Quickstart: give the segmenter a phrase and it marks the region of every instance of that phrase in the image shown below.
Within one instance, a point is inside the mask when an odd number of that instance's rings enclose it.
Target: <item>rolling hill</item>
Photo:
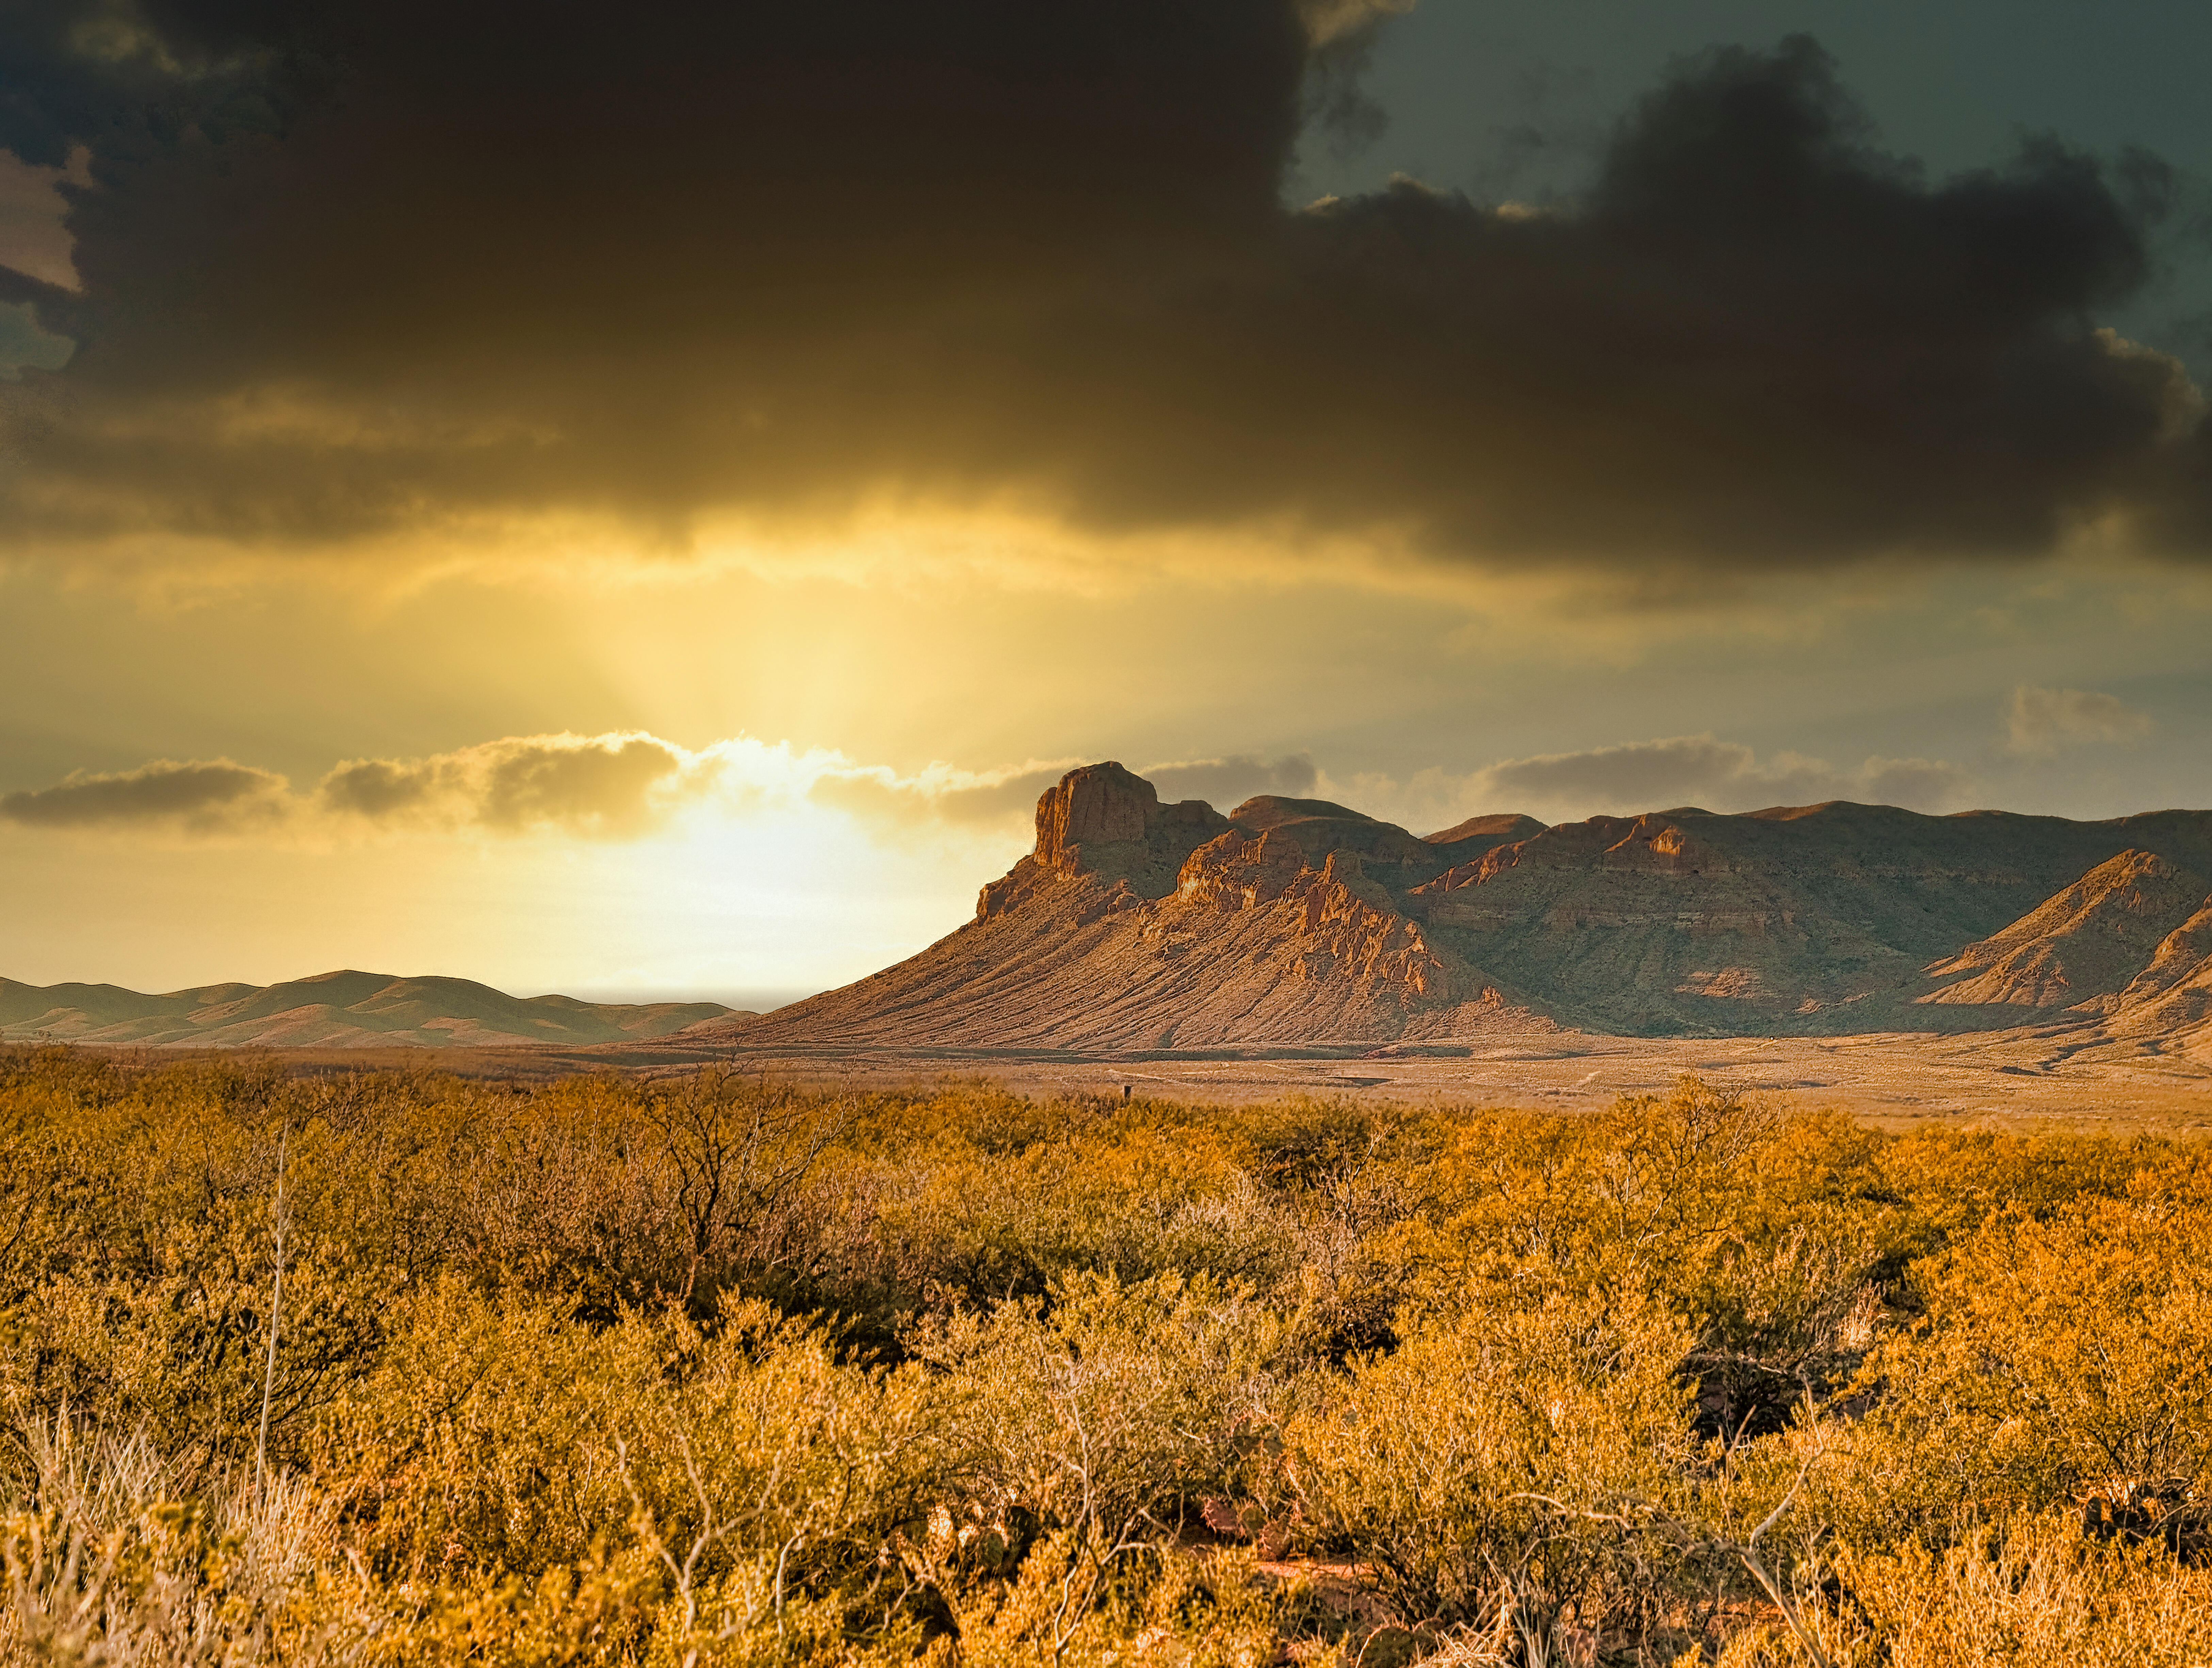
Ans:
[[[703,1020],[738,1022],[749,1016],[714,1003],[595,1004],[559,995],[518,999],[474,981],[449,977],[404,977],[345,970],[264,987],[231,983],[151,995],[107,984],[64,983],[40,988],[0,978],[0,1038],[20,1041],[38,1038],[92,1044],[210,1047],[505,1046],[520,1044],[582,1045],[659,1038]]]

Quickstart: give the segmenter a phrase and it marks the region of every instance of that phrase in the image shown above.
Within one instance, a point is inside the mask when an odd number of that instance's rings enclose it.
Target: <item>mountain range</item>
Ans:
[[[451,977],[406,977],[346,970],[267,986],[222,983],[159,995],[146,995],[109,984],[67,983],[38,987],[0,978],[0,1039],[40,1038],[105,1044],[346,1048],[365,1046],[504,1046],[520,1044],[585,1045],[656,1038],[702,1021],[750,1017],[715,1003],[599,1004],[559,995],[519,999],[474,981]]]
[[[1201,801],[1161,802],[1150,782],[1115,763],[1074,770],[1040,800],[1035,849],[981,892],[975,918],[921,953],[860,982],[764,1014],[707,1020],[685,1034],[756,1048],[958,1048],[1018,1050],[1146,1050],[1445,1042],[1532,1022],[1626,1036],[1805,1036],[2075,1026],[2192,1052],[2212,1044],[2212,813],[2172,811],[2092,822],[1982,811],[1944,817],[1846,801],[1728,815],[1687,808],[1549,825],[1522,815],[1485,816],[1425,837],[1327,801],[1262,795],[1224,814]]]
[[[1726,815],[1690,807],[1547,825],[1527,815],[1484,815],[1424,837],[1328,801],[1263,794],[1224,814],[1199,800],[1163,804],[1152,784],[1117,763],[1073,770],[1040,798],[1034,850],[981,890],[974,919],[914,957],[859,982],[762,1014],[708,1003],[596,1004],[554,995],[521,1000],[468,980],[340,971],[265,987],[226,983],[150,996],[111,985],[0,983],[0,1037],[147,1045],[295,1047],[558,1045],[627,1059],[641,1046],[805,1057],[858,1051],[1117,1055],[1382,1048],[1413,1055],[1531,1028],[1638,1038],[2038,1032],[2212,1062],[2212,813],[2173,810],[2094,822],[1989,812],[1938,816],[1844,801]]]

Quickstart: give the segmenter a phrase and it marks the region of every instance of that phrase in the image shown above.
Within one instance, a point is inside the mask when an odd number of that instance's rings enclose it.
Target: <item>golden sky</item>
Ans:
[[[854,978],[937,938],[1025,847],[1036,793],[1069,764],[1111,757],[1224,808],[1262,790],[1330,797],[1425,831],[1485,810],[1565,818],[1692,803],[1723,811],[1838,798],[2098,816],[2211,801],[2212,465],[2172,232],[2201,211],[2187,167],[2056,141],[1929,168],[1885,148],[1842,64],[1808,38],[1684,38],[1595,137],[1571,183],[1518,194],[1385,167],[1375,90],[1411,84],[1392,44],[1427,24],[1404,4],[1172,0],[1095,10],[836,3],[804,10],[672,7],[623,39],[477,8],[459,25],[415,9],[64,6],[6,22],[17,82],[0,143],[0,977],[166,988],[353,967],[471,976],[514,990],[772,999]]]

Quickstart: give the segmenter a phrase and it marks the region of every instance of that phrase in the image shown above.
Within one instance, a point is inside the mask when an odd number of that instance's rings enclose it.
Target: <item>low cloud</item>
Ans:
[[[2148,736],[2155,727],[2148,714],[2130,708],[2111,694],[2073,689],[2021,685],[2014,689],[2006,715],[2006,747],[2009,752],[2029,758],[2050,757],[2063,748],[2087,745],[2132,746]]]
[[[295,792],[283,775],[231,761],[157,762],[118,775],[74,774],[56,785],[0,795],[0,822],[42,830],[322,841],[422,834],[506,838],[545,834],[588,840],[643,839],[693,813],[726,818],[760,809],[817,807],[851,817],[885,836],[1020,837],[1041,794],[1083,759],[1037,760],[979,772],[937,763],[912,772],[738,736],[694,751],[642,732],[508,737],[423,758],[350,759],[331,770],[311,791]],[[1504,761],[1468,774],[1426,770],[1403,782],[1376,775],[1332,781],[1304,752],[1273,758],[1240,754],[1142,768],[1165,801],[1199,797],[1224,811],[1261,792],[1340,800],[1419,830],[1444,826],[1477,813],[1517,811],[1557,819],[1695,805],[1722,812],[1846,798],[1932,810],[1958,799],[1971,778],[1943,761],[1872,756],[1853,769],[1788,752],[1760,758],[1749,747],[1705,734]]]
[[[1423,826],[1445,826],[1474,813],[1521,812],[1553,820],[1692,807],[1721,813],[1847,800],[1933,811],[1953,805],[1972,784],[1969,772],[1943,761],[1870,756],[1855,767],[1838,767],[1825,760],[1784,750],[1761,759],[1752,747],[1701,734],[1583,751],[1505,760],[1464,776],[1434,770],[1420,773],[1401,786],[1376,777],[1355,781],[1363,802],[1392,802]]]
[[[1502,762],[1477,775],[1491,794],[1545,803],[1580,802],[1619,811],[1693,805],[1710,809],[1741,810],[1851,797],[1910,797],[1924,801],[1957,785],[1964,774],[1937,761],[1870,757],[1856,769],[1839,770],[1820,759],[1784,751],[1760,762],[1751,747],[1700,734]]]
[[[331,813],[384,824],[413,822],[455,826],[474,825],[504,834],[549,827],[586,837],[630,837],[649,831],[684,788],[712,773],[682,750],[644,734],[584,737],[568,734],[507,739],[416,761],[371,759],[342,764],[324,779],[318,794]]]
[[[1321,776],[1310,756],[1301,752],[1271,760],[1255,755],[1233,755],[1212,759],[1159,764],[1139,771],[1153,782],[1163,802],[1198,798],[1226,813],[1248,798],[1265,794],[1297,797],[1312,796]]]
[[[902,776],[886,767],[845,767],[826,770],[815,779],[807,791],[810,799],[870,820],[903,823],[934,821],[975,827],[1028,822],[1041,795],[1080,761],[1071,759],[1042,765],[1033,762],[1000,772],[971,773],[937,765],[913,776]]]
[[[74,773],[55,785],[0,794],[0,821],[33,828],[217,836],[259,831],[315,841],[371,834],[467,833],[509,837],[546,832],[590,840],[629,840],[651,836],[693,807],[730,814],[760,807],[819,805],[887,827],[1018,828],[1027,823],[1040,794],[1080,760],[1037,761],[980,773],[935,764],[911,774],[850,760],[841,754],[732,737],[695,751],[643,732],[507,737],[429,756],[349,759],[331,769],[311,790],[295,792],[283,775],[231,761],[155,762],[121,774]]]
[[[285,777],[270,772],[221,758],[214,761],[153,761],[132,771],[108,774],[74,772],[54,787],[0,794],[0,819],[27,827],[78,830],[179,831],[198,834],[222,834],[267,829],[287,819],[294,809]]]
[[[108,774],[75,772],[56,785],[0,795],[0,819],[28,828],[211,837],[280,833],[296,839],[341,837],[367,830],[473,830],[510,837],[547,828],[584,838],[627,839],[652,832],[678,805],[720,786],[741,798],[746,784],[722,780],[749,744],[737,741],[696,755],[647,734],[626,733],[589,737],[569,734],[508,738],[423,758],[351,760],[335,768],[309,793],[295,793],[282,774],[232,761],[154,761],[131,771]]]
[[[933,822],[974,827],[1027,825],[1040,797],[1073,768],[1097,761],[1071,758],[1047,763],[1034,761],[994,772],[969,772],[939,764],[905,776],[886,767],[834,766],[817,775],[808,789],[808,798],[871,820],[904,823]],[[1271,759],[1251,754],[1139,766],[1136,773],[1152,782],[1163,802],[1200,798],[1224,811],[1258,794],[1311,794],[1320,782],[1320,772],[1310,755],[1299,753]]]

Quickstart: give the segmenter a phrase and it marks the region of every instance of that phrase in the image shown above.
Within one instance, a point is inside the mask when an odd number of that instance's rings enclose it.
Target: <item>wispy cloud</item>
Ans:
[[[1785,750],[1760,758],[1753,748],[1706,733],[1579,751],[1507,759],[1463,775],[1438,770],[1419,772],[1401,783],[1388,777],[1357,777],[1351,787],[1363,805],[1425,826],[1443,826],[1477,813],[1522,812],[1555,819],[1693,806],[1712,811],[1735,812],[1844,799],[1931,810],[1954,803],[1972,782],[1970,772],[1943,761],[1870,756],[1855,766],[1839,767],[1823,759]]]
[[[2005,715],[2006,750],[2026,758],[2050,757],[2063,748],[2087,745],[2134,746],[2152,733],[2155,724],[2148,714],[2129,707],[2111,694],[2068,688],[2048,688],[2023,685],[2014,689]]]
[[[1034,761],[994,771],[972,772],[938,764],[907,776],[886,767],[836,764],[821,770],[805,789],[809,799],[877,823],[939,822],[974,826],[1024,821],[1032,814],[1038,797],[1081,760],[1070,758],[1048,764]]]
[[[1201,760],[1163,764],[1144,768],[1139,772],[1152,781],[1163,801],[1200,798],[1226,812],[1249,798],[1266,794],[1295,797],[1311,796],[1316,790],[1321,775],[1310,753],[1299,752],[1273,758],[1242,754]]]
[[[1091,760],[1070,758],[977,772],[938,764],[907,776],[884,767],[835,765],[823,770],[808,789],[811,799],[875,820],[938,822],[973,826],[1026,824],[1040,796],[1071,769]],[[1257,794],[1311,795],[1321,782],[1321,773],[1310,755],[1300,752],[1272,758],[1250,753],[1133,766],[1137,773],[1152,782],[1163,802],[1199,798],[1224,811]]]

